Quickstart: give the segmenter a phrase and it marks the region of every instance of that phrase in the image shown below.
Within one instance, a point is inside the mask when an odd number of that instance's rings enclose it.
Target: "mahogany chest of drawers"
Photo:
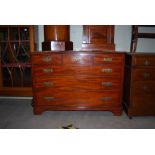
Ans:
[[[114,52],[89,52],[83,51],[77,52],[73,51],[57,52],[49,52],[44,51],[42,52],[34,52],[31,57],[32,63],[33,90],[34,97],[33,100],[34,110],[34,114],[40,114],[44,111],[49,110],[103,110],[112,111],[116,115],[120,115],[122,111],[122,91],[123,87],[124,67],[124,53]]]
[[[125,65],[125,75],[124,94],[124,107],[129,117],[141,115],[155,115],[155,54],[148,53],[134,53],[132,54],[126,54],[125,59],[126,64]]]

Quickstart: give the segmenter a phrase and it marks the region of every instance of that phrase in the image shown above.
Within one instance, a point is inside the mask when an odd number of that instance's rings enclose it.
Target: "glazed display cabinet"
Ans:
[[[32,85],[30,55],[30,53],[34,51],[34,26],[32,26],[16,25],[8,26],[4,25],[6,26],[0,26],[0,61],[1,59],[0,68],[0,95],[3,96],[32,96]]]

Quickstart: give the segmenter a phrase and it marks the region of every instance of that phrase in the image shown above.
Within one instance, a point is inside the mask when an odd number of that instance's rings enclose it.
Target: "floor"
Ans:
[[[155,116],[135,117],[131,120],[127,117],[125,113],[122,114],[122,116],[113,116],[112,112],[98,111],[49,111],[45,112],[41,115],[33,115],[33,109],[31,105],[31,100],[23,99],[0,99],[0,128],[3,129],[61,129],[63,125],[64,126],[67,126],[71,124],[76,128],[83,129],[155,129]]]

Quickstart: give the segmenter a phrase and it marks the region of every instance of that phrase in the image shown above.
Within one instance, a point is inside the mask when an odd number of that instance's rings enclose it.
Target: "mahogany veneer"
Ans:
[[[70,26],[68,25],[45,25],[44,28],[44,37],[45,41],[42,44],[42,49],[45,50],[54,51],[58,51],[73,50],[73,42],[70,41]]]
[[[87,50],[85,51],[92,50],[102,50],[113,51],[115,50],[114,37],[114,25],[84,25],[83,28],[83,37],[82,50]]]
[[[105,110],[112,111],[116,115],[121,115],[122,109],[122,94],[124,66],[124,54],[115,52],[79,52],[70,51],[60,52],[51,52],[45,51],[43,52],[34,52],[32,55],[33,80],[34,106],[34,114],[40,114],[46,110]]]
[[[135,53],[129,54],[130,53],[126,54],[126,60],[125,75],[124,94],[124,108],[127,113],[129,117],[135,116],[154,115],[155,115],[155,54],[151,53]]]

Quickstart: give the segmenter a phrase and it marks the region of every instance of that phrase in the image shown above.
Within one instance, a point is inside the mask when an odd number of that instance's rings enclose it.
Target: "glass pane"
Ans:
[[[24,85],[23,83],[24,87],[31,87],[32,85],[31,72],[31,68],[25,68],[23,77],[25,78],[23,80],[24,82],[23,81]]]
[[[20,43],[22,44],[16,46],[18,47],[15,49],[17,49],[16,56],[17,60],[20,62],[24,63],[25,62],[29,62],[30,61],[30,57],[29,50],[30,52],[30,47],[29,43]]]
[[[5,67],[2,69],[3,79],[3,85],[6,87],[30,87],[32,83],[31,80],[31,68],[23,67]]]
[[[8,40],[8,29],[6,28],[0,28],[0,41],[4,41]]]
[[[21,40],[29,40],[29,28],[27,27],[22,27],[21,29],[20,27],[20,32]]]
[[[8,43],[0,43],[0,55],[2,64],[10,63],[9,62],[9,56],[8,47]]]
[[[9,72],[10,71],[6,68],[2,68],[3,82],[3,86],[12,86],[11,82],[11,78]]]
[[[18,40],[19,38],[19,29],[17,28],[11,28],[10,27],[9,32],[10,41]]]

